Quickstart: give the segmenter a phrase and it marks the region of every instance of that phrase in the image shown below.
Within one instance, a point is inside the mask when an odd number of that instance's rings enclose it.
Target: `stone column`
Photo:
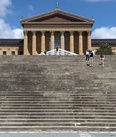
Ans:
[[[65,50],[64,49],[64,32],[61,32],[61,49]]]
[[[91,50],[91,33],[92,32],[88,31],[87,40],[87,49],[90,50]]]
[[[82,32],[79,32],[79,55],[83,55],[83,39]]]
[[[54,32],[51,32],[51,50],[55,49],[54,48]]]
[[[41,51],[44,52],[45,50],[45,32],[44,31],[40,32],[42,33],[41,38]]]
[[[24,48],[23,46],[24,50],[23,48],[24,52],[23,50],[24,53],[23,54],[25,55],[29,55],[28,46],[28,38],[27,33],[29,32],[25,31],[24,34]]]
[[[72,30],[70,33],[70,52],[73,52],[74,54],[74,38]]]
[[[36,33],[37,32],[33,31],[32,40],[32,55],[37,55],[36,46]]]

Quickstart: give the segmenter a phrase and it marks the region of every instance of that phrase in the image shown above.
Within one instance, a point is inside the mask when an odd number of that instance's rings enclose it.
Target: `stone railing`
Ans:
[[[78,54],[71,52],[70,52],[66,50],[61,49],[59,48],[58,50],[54,49],[49,51],[47,51],[46,55],[78,55]]]

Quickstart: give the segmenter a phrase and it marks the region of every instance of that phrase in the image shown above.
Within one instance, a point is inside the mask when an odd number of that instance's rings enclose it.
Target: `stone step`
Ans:
[[[110,96],[116,95],[114,91],[109,92],[105,91],[107,92],[100,90],[101,91],[96,91],[99,89],[90,89],[92,90],[88,89],[87,90],[85,89],[76,90],[70,91],[72,90],[66,90],[62,89],[62,91],[56,91],[58,90],[52,91],[47,90],[43,91],[44,92],[37,90],[39,91],[2,91],[0,92],[0,96],[5,96],[3,95],[10,96],[14,96],[18,95],[19,96],[23,96],[23,95],[28,97],[29,96],[36,95],[34,96],[39,95],[54,95],[58,94],[56,95],[62,95],[60,94],[64,95],[79,96],[90,96],[97,95],[101,96],[103,95],[107,95],[107,93],[112,93],[108,96],[112,95]],[[91,91],[88,91],[89,90]]]
[[[27,106],[23,104],[21,107],[21,105],[16,108],[15,106],[13,109],[13,106],[9,106],[7,107],[1,106],[0,110],[3,111],[9,111],[7,110],[12,111],[14,111],[12,110],[17,111],[19,109],[24,110],[22,109],[26,110],[30,110],[33,109],[31,110],[36,109],[32,107],[34,106],[35,106],[37,111],[42,111],[40,112],[44,111],[43,112],[47,111],[45,112],[58,111],[62,111],[66,110],[64,111],[69,110],[70,111],[71,110],[75,110],[73,112],[81,110],[85,111],[84,110],[88,111],[86,110],[96,111],[100,111],[98,110],[105,111],[103,110],[107,111],[106,110],[110,111],[110,110],[115,112],[115,105],[114,107],[110,106],[96,106],[98,105],[94,106],[96,105],[91,106],[87,105],[85,106],[81,105],[77,106],[69,105],[69,107],[64,108],[64,105],[62,108],[58,107],[60,108],[56,107],[50,107],[49,106],[45,108],[45,107],[40,106],[39,109],[37,105],[34,105],[32,106],[32,103],[30,107],[27,107]],[[51,109],[53,108],[53,110]]]
[[[80,122],[71,120],[70,121],[68,120],[60,120],[56,119],[58,120],[54,120],[50,119],[52,120],[38,120],[33,122],[31,121],[22,121],[24,120],[20,121],[16,120],[17,121],[6,121],[6,120],[2,122],[0,120],[0,126],[6,126],[4,125],[9,126],[7,125],[11,126],[15,126],[13,125],[17,126],[21,126],[25,125],[29,126],[33,125],[32,126],[36,125],[41,126],[45,126],[43,125],[48,126],[46,125],[51,126],[53,125],[56,126],[60,125],[65,126],[65,125],[72,126],[74,125],[75,127],[75,125],[80,126],[88,126],[86,125],[91,126],[89,125],[93,126],[91,125],[96,126],[116,126],[116,122],[108,121],[109,122],[105,121],[94,121],[93,119],[93,122],[89,121],[78,121]]]
[[[95,121],[91,122],[86,121],[84,122],[79,122],[79,123],[75,121],[69,120],[71,121],[67,120],[69,121],[65,120],[67,121],[63,120],[65,121],[61,120],[50,120],[52,121],[48,120],[44,121],[45,120],[42,120],[38,121],[34,122],[36,121],[32,122],[26,121],[13,121],[15,122],[11,121],[10,122],[6,121],[0,122],[0,126],[6,126],[4,125],[9,126],[7,125],[12,126],[24,126],[28,125],[26,126],[32,126],[30,125],[35,126],[37,125],[38,127],[41,126],[54,126],[52,125],[57,126],[59,125],[60,127],[60,125],[65,126],[72,126],[74,125],[75,127],[75,123],[77,126],[93,126],[91,125],[96,126],[116,126],[116,123],[115,122],[111,122],[107,121],[109,122],[106,121],[102,122],[104,121],[100,122],[99,121],[93,122]]]
[[[89,105],[92,106],[99,106],[108,107],[108,105],[110,109],[110,105],[113,106],[115,106],[116,104],[116,102],[112,102],[107,100],[107,102],[105,101],[95,101],[97,102],[93,101],[88,101],[84,100],[75,102],[77,101],[68,102],[67,100],[67,102],[65,101],[66,102],[60,101],[62,102],[54,101],[44,101],[44,99],[42,104],[42,101],[36,101],[38,102],[33,101],[29,102],[31,101],[17,101],[19,102],[15,101],[6,101],[2,102],[2,101],[0,102],[1,106],[1,108],[5,106],[8,107],[13,106],[13,107],[17,106],[15,107],[26,106],[31,106],[29,107],[33,106],[40,107],[44,106],[42,107],[48,107],[46,106],[51,107],[66,107],[71,106],[76,107],[80,107],[84,105],[85,107]]]
[[[1,100],[0,102],[3,102],[1,101],[8,102],[20,102],[18,101],[22,102],[33,101],[33,97],[34,98],[34,102],[37,101],[41,103],[42,100],[44,102],[42,103],[52,102],[50,103],[56,102],[60,100],[62,102],[67,102],[65,101],[72,103],[76,103],[74,102],[80,103],[84,103],[82,104],[86,103],[90,104],[88,103],[95,103],[93,104],[97,103],[101,104],[101,103],[105,104],[109,104],[111,100],[113,102],[114,102],[115,105],[116,101],[115,96],[113,97],[106,97],[108,96],[101,98],[103,97],[98,98],[94,96],[88,97],[89,96],[83,97],[75,97],[67,96],[69,97],[64,96],[66,97],[60,96],[62,97],[58,96],[60,97],[56,96],[52,97],[46,96],[47,97],[37,96],[26,97],[28,98],[24,97],[20,96],[21,97],[16,98],[18,97],[9,97],[3,96],[5,97],[0,97],[0,101]]]
[[[55,93],[56,94],[52,93],[54,94],[50,93],[42,93],[44,94],[40,93],[24,93],[24,96],[23,93],[15,93],[13,94],[7,93],[0,95],[0,99],[6,99],[4,98],[8,99],[15,98],[21,98],[19,99],[23,98],[21,99],[25,98],[29,99],[33,98],[37,99],[36,98],[40,99],[43,98],[43,100],[47,98],[47,97],[54,98],[61,98],[61,97],[65,98],[69,98],[77,100],[79,99],[79,100],[83,99],[88,100],[94,100],[92,101],[101,100],[105,100],[103,99],[111,100],[109,99],[115,100],[116,94],[112,94],[108,93],[110,94],[104,93],[105,94],[101,93],[103,94],[93,93],[89,94],[85,92],[86,93],[79,93],[81,94],[75,93],[76,94],[65,93],[63,94],[62,92],[62,95],[58,93],[59,94]]]
[[[42,126],[35,126],[37,125],[33,126],[34,125],[30,126],[14,126],[10,127],[12,126],[8,126],[4,125],[6,126],[0,126],[0,130],[3,131],[10,131],[8,130],[13,131],[17,131],[18,128],[18,131],[39,131],[37,130],[42,131],[47,131],[45,130],[49,131],[53,130],[56,131],[60,130],[60,131],[64,130],[62,131],[73,131],[71,130],[76,131],[91,131],[89,130],[94,131],[110,131],[108,130],[112,131],[116,131],[115,130],[116,127],[114,126],[103,126],[105,125],[101,126],[68,126],[70,125],[61,126],[57,125],[59,126],[44,126],[46,125]]]
[[[109,113],[109,115],[104,115],[104,117],[100,115],[99,115],[96,117],[92,115],[89,114],[85,115],[80,116],[82,115],[77,116],[79,117],[72,115],[64,115],[66,114],[59,115],[55,114],[57,115],[52,115],[48,114],[44,115],[46,114],[39,115],[39,116],[35,114],[36,115],[32,115],[28,114],[30,115],[27,115],[23,114],[25,115],[21,114],[17,115],[13,114],[15,115],[5,114],[7,115],[3,115],[1,116],[0,114],[0,119],[8,121],[6,120],[12,120],[16,118],[17,120],[20,119],[18,120],[28,119],[26,120],[31,119],[29,120],[33,119],[37,120],[35,119],[51,119],[49,118],[54,119],[68,119],[72,120],[70,119],[81,120],[86,120],[84,121],[88,120],[92,120],[90,121],[95,120],[99,120],[97,121],[102,120],[106,121],[104,120],[108,121],[106,120],[111,120],[115,121],[116,117],[116,116],[112,116],[111,114],[111,117]]]
[[[22,116],[23,114],[25,118],[25,116],[30,116],[28,117],[32,116],[41,117],[42,114],[44,117],[47,117],[47,115],[51,115],[52,118],[53,116],[53,115],[57,117],[59,116],[57,115],[62,115],[60,116],[64,115],[65,118],[65,116],[69,116],[75,118],[76,118],[78,114],[78,118],[88,118],[86,117],[93,118],[98,118],[98,117],[102,118],[106,117],[108,118],[112,117],[111,118],[115,117],[116,118],[115,116],[116,112],[111,111],[107,112],[109,111],[104,112],[106,111],[100,111],[96,112],[98,111],[93,111],[90,113],[87,112],[89,111],[79,111],[81,112],[75,111],[76,112],[70,111],[55,111],[53,114],[53,111],[48,111],[50,112],[44,111],[45,112],[37,111],[25,111],[19,112],[21,111],[17,112],[19,111],[15,112],[17,111],[13,112],[15,111],[2,111],[4,112],[0,112],[0,114],[1,118],[3,114],[7,119],[8,116],[12,116],[17,115],[15,116],[20,117],[20,115]]]
[[[71,111],[75,112],[80,110],[80,113],[82,111],[83,113],[85,109],[85,113],[87,111],[88,107],[79,107],[81,108],[78,107],[76,108],[72,106],[66,107],[51,107],[47,106],[49,107],[41,107],[34,109],[36,108],[30,108],[32,107],[28,108],[24,107],[25,108],[13,108],[13,110],[10,106],[10,108],[0,108],[0,112],[1,110],[0,114],[2,112],[22,112],[20,111],[25,112],[43,112],[41,111],[45,112],[49,112],[53,111],[56,112]],[[114,108],[106,107],[104,109],[101,107],[94,107],[94,110],[93,107],[92,106],[91,113],[92,112],[96,110],[96,112],[98,112],[100,111],[98,110],[102,110],[99,112],[104,112],[104,110],[105,112],[107,108],[108,110],[108,112],[115,112],[116,111],[114,106]],[[91,108],[90,106],[89,108]],[[109,111],[110,110],[112,111]],[[92,110],[93,109],[93,111]]]
[[[44,106],[40,105],[41,106],[36,106],[36,110],[40,110],[38,109],[43,110],[44,108],[47,112],[47,110],[51,111],[52,108],[55,112],[56,109],[61,110],[66,109],[64,110],[70,109],[68,110],[72,109],[74,110],[83,109],[88,109],[88,107],[92,109],[94,108],[95,109],[104,109],[102,110],[109,109],[107,110],[111,109],[109,110],[115,110],[116,105],[103,105],[105,106],[101,105],[103,106],[99,105],[91,105],[90,107],[88,103],[86,106],[81,105],[83,104],[80,105],[79,103],[79,106],[75,106],[71,104],[68,106],[57,106],[59,105],[55,106],[48,106],[50,105],[46,106],[48,105]],[[16,110],[21,109],[22,110],[23,109],[27,109],[29,108],[25,107],[24,103],[22,106],[23,107],[17,106],[17,108],[12,106],[10,106],[6,108],[7,107],[1,106],[0,110],[2,111],[5,110],[3,111],[7,110],[7,111],[12,107],[13,107],[14,112],[16,108]],[[29,107],[30,109],[34,109],[35,108]]]
[[[26,114],[24,115],[31,114],[33,115],[36,114],[38,115],[43,114],[41,115],[46,114],[44,115],[49,114],[53,115],[54,113],[54,115],[58,114],[56,115],[64,114],[69,115],[67,114],[74,115],[86,115],[84,114],[88,115],[86,114],[93,115],[90,113],[92,113],[97,117],[96,115],[102,115],[100,116],[106,115],[110,115],[114,116],[113,115],[115,116],[116,112],[114,111],[97,111],[96,109],[96,111],[78,110],[66,109],[62,110],[60,109],[56,110],[55,108],[55,110],[53,109],[49,110],[51,109],[47,109],[41,110],[43,109],[39,110],[34,110],[32,111],[31,109],[27,109],[27,110],[24,109],[20,110],[22,109],[18,110],[13,109],[11,110],[2,110],[0,111],[0,115],[5,114],[13,115],[17,114],[15,115],[20,114]]]
[[[90,131],[92,128],[92,131],[106,131],[106,132],[110,129],[115,132],[115,126],[110,126],[112,125],[108,126],[103,126],[105,125],[97,126],[91,126],[93,125],[85,126],[75,126],[69,125],[71,126],[67,125],[63,125],[65,126],[61,125],[61,126],[59,125],[57,126],[53,125],[47,126],[49,125],[40,126],[34,125],[36,126],[32,125],[32,128],[29,124],[29,126],[21,125],[23,126],[18,127],[20,126],[10,126],[12,127],[5,126],[7,127],[3,126],[1,127],[0,130],[3,131],[2,128],[3,130],[3,128],[7,130],[5,131],[10,131],[8,130],[13,131],[11,130],[16,131],[18,130],[15,129],[19,129],[18,131],[31,131],[35,130],[33,131],[39,131],[37,130],[42,131],[42,130],[45,131],[50,132],[51,130],[56,131],[62,130],[64,131],[68,130],[67,131],[71,130],[72,131]],[[102,129],[104,130],[99,130]]]
[[[115,121],[116,117],[113,115],[110,116],[110,113],[109,115],[105,115],[105,117],[102,116],[104,115],[96,116],[98,117],[94,116],[92,116],[86,115],[88,116],[81,115],[83,116],[79,115],[78,117],[74,116],[70,116],[69,118],[69,115],[64,115],[64,117],[62,116],[63,117],[58,117],[58,115],[55,116],[57,117],[50,117],[48,118],[46,113],[46,116],[42,117],[39,116],[38,118],[37,114],[35,115],[20,115],[22,116],[18,115],[19,116],[15,115],[17,116],[13,117],[20,120],[29,118],[30,119],[44,119],[42,120],[47,119],[51,119],[49,118],[56,120],[56,119],[60,119],[62,122],[62,119],[66,119],[67,117],[67,121],[71,121],[71,119],[75,119],[75,122],[77,120],[81,120],[82,119],[86,121],[86,120],[91,119],[94,123],[94,119],[97,120],[101,121],[102,119],[107,122],[109,121],[106,119],[109,119],[115,122],[116,123]],[[6,121],[11,120],[14,115],[8,115],[5,117],[6,116],[2,117],[1,115],[0,119],[1,118]]]
[[[35,130],[98,130],[106,130],[111,131],[116,130],[116,94],[115,90],[116,86],[115,82],[116,80],[116,74],[115,70],[116,66],[116,56],[106,56],[105,61],[105,67],[98,65],[100,60],[99,56],[94,56],[94,67],[90,67],[86,66],[85,60],[85,56],[46,56],[8,56],[1,56],[0,59],[1,64],[0,67],[0,127],[0,131],[5,130]]]
[[[66,108],[69,109],[67,108],[76,110],[91,111],[91,112],[95,111],[100,112],[98,111],[105,112],[103,111],[108,112],[106,111],[110,112],[109,111],[115,112],[116,108],[115,110],[115,107],[99,107],[101,108],[97,107],[91,108],[92,107],[88,108],[88,106],[86,107],[75,105],[67,105],[69,106],[62,105],[61,107],[58,105],[56,106],[48,105],[48,107],[46,106],[46,111],[50,109],[50,107],[53,108],[54,106],[54,110],[56,108],[60,108],[61,109],[62,107],[62,109]],[[1,106],[0,110],[3,110],[1,111],[6,110],[13,108],[14,110],[17,109],[32,109],[30,110],[37,109],[43,109],[45,106],[43,108],[42,105],[36,105],[38,104],[32,105],[23,105],[25,104],[19,105],[21,104],[17,105],[7,105],[9,104],[5,105],[5,104]]]
[[[67,99],[69,99],[70,100],[67,102],[72,102],[73,100],[74,104],[78,99],[78,101],[85,100],[85,101],[88,100],[96,102],[101,100],[102,102],[102,97],[98,94],[99,95],[94,95],[94,94],[90,96],[81,96],[81,94],[79,98],[79,95],[75,96],[70,96],[71,95],[70,94],[66,97],[67,96],[62,95],[64,96],[59,95],[61,96],[57,95],[55,95],[51,97],[51,95],[47,94],[49,95],[43,95],[45,94],[41,95],[37,95],[35,96],[34,94],[34,97],[32,93],[30,97],[27,97],[27,100],[28,99],[33,99],[34,102],[40,101],[39,102],[43,101],[46,102],[50,102],[50,101],[45,100],[50,98],[49,97],[51,98],[49,99],[57,99],[53,101],[51,100],[51,102],[53,102],[60,102],[56,100],[59,99],[63,99],[65,100],[62,100],[62,102],[66,102],[65,99]],[[12,96],[10,97],[11,96],[8,97],[4,95],[4,96],[1,97],[1,99],[8,99],[3,102],[8,102],[6,101],[11,102],[17,102],[14,100],[13,101],[11,100],[10,99],[15,99],[15,97],[12,98]],[[111,97],[107,95],[108,96],[103,96],[103,101],[104,99],[108,100],[112,99],[115,100],[115,95],[113,99],[113,96]],[[19,99],[23,99],[23,97],[20,97],[19,95]],[[30,102],[28,100],[26,101],[25,102]],[[39,100],[34,100],[34,99],[38,99]],[[24,99],[26,99],[26,98],[25,96]],[[19,102],[20,102],[20,101],[16,101]],[[71,98],[70,99],[69,98],[69,97]],[[1,100],[0,102],[2,102]],[[25,101],[22,101],[23,102]]]
[[[3,122],[8,123],[15,122],[13,123],[20,122],[27,122],[32,123],[30,122],[34,123],[35,121],[35,123],[40,122],[57,122],[55,121],[60,122],[68,122],[66,123],[70,122],[74,122],[78,124],[79,121],[81,123],[79,124],[88,123],[97,122],[102,123],[100,122],[109,123],[107,122],[111,123],[115,123],[116,121],[116,119],[107,119],[109,120],[105,119],[101,118],[103,119],[99,118],[101,119],[96,118],[98,119],[83,119],[85,118],[81,119],[82,118],[78,119],[74,118],[75,119],[71,118],[67,118],[59,117],[61,118],[56,117],[58,118],[40,118],[42,119],[38,118],[37,119],[35,118],[36,119],[32,118],[21,118],[23,119],[19,118],[9,118],[11,119],[7,118],[8,119],[3,118],[1,119],[0,117],[0,124],[3,124]]]
[[[18,96],[14,97],[16,96],[11,97],[13,96],[7,97],[9,96],[4,96],[0,97],[0,100],[3,101],[12,101],[10,100],[14,101],[18,101],[18,100],[22,101],[26,100],[24,101],[33,101],[33,97],[34,99],[34,101],[45,101],[42,103],[47,102],[49,101],[47,100],[51,100],[51,102],[53,102],[52,100],[58,101],[57,100],[62,98],[64,99],[63,101],[67,100],[70,101],[72,100],[75,104],[76,100],[78,102],[82,102],[82,101],[86,102],[90,103],[88,102],[99,103],[103,102],[106,103],[110,103],[105,101],[107,100],[108,101],[114,101],[115,104],[116,98],[115,100],[115,96],[110,97],[106,96],[106,97],[104,96],[99,98],[95,96],[90,96],[92,97],[88,96],[80,96],[82,97],[77,96],[71,97],[73,96],[66,96],[68,97],[64,96],[66,97],[62,96],[63,97],[58,96],[48,97],[50,96],[43,97],[42,95],[40,96],[31,96],[26,98],[26,96],[22,97],[23,96],[16,97]]]
[[[2,108],[3,107],[6,105],[7,106],[19,106],[23,105],[21,106],[25,105],[23,106],[28,106],[29,103],[30,107],[35,105],[36,106],[42,106],[42,102],[38,101],[37,102],[33,101],[29,102],[31,101],[20,101],[16,102],[18,101],[12,101],[14,102],[10,101],[9,101],[3,102],[1,101],[0,103]],[[50,107],[57,106],[63,106],[61,107],[66,106],[68,106],[73,105],[71,106],[77,107],[76,103],[72,101],[73,102],[67,102],[67,105],[66,102],[59,103],[61,101],[57,102],[53,102],[55,101],[49,102],[48,100],[48,105],[45,104],[47,103],[43,101],[44,107],[47,106],[52,106]],[[88,103],[88,104],[83,102],[83,100],[81,104],[81,102],[79,102],[78,107],[84,106],[83,107],[89,106],[88,105],[92,107],[93,105],[94,107],[97,106],[95,107],[99,106],[104,108],[107,107],[107,108],[110,107],[108,108],[115,106],[115,103],[111,102],[108,103],[108,102],[105,104],[100,103],[102,104],[96,104],[98,103],[94,104]],[[10,105],[9,104],[10,102]]]
[[[55,105],[55,107],[53,106],[49,106],[48,104],[48,108],[46,105],[46,108],[41,106],[36,105],[32,105],[32,103],[30,106],[28,105],[21,104],[23,105],[18,104],[20,105],[2,105],[0,109],[1,110],[6,110],[12,108],[15,110],[16,109],[42,109],[40,110],[45,109],[47,110],[45,111],[52,109],[50,108],[54,108],[55,111],[56,108],[60,109],[64,109],[67,108],[68,109],[81,110],[81,108],[84,112],[84,110],[88,111],[86,110],[91,111],[89,110],[94,111],[108,111],[106,110],[111,111],[115,111],[115,106],[113,107],[114,106],[110,107],[106,106],[107,107],[90,107],[90,108],[87,106],[79,106],[71,105],[67,106],[63,105],[64,106],[60,107],[57,105],[57,107]]]
[[[69,109],[75,109],[73,110],[77,109],[90,108],[94,109],[92,108],[99,109],[112,109],[110,108],[115,109],[116,105],[111,104],[107,105],[101,105],[103,104],[97,105],[98,104],[92,105],[88,104],[84,105],[86,104],[80,104],[77,106],[73,106],[73,104],[68,105],[71,107],[65,106],[60,107],[56,106],[58,107],[53,106],[43,106],[42,108],[42,105],[38,108],[42,110],[45,109],[47,110],[45,111],[49,110],[50,112],[52,108],[54,112],[56,108],[57,109],[58,108],[58,110]],[[1,107],[2,109],[3,111],[3,106]],[[20,104],[20,105],[24,105],[25,106],[24,104]]]
[[[107,102],[107,99],[106,102],[104,104],[101,103],[105,101],[86,101],[84,102],[84,100],[81,101],[81,100],[80,101],[76,101],[75,100],[74,101],[70,99],[70,100],[67,101],[67,100],[66,101],[62,99],[61,100],[57,100],[57,97],[56,100],[49,100],[49,97],[47,101],[46,100],[42,100],[42,99],[40,100],[38,99],[38,100],[32,100],[31,102],[30,100],[14,100],[12,101],[12,100],[6,100],[4,101],[4,105],[5,103],[15,103],[15,104],[20,103],[21,104],[22,103],[23,104],[23,103],[26,104],[26,103],[29,103],[29,104],[34,104],[35,102],[36,104],[42,104],[43,103],[44,104],[45,103],[45,104],[48,103],[48,104],[54,104],[55,103],[56,104],[62,105],[63,103],[68,105],[72,104],[72,105],[76,105],[77,103],[83,103],[85,106],[89,104],[90,106],[94,106],[98,104],[99,106],[101,106],[101,107],[104,106],[104,107],[108,105],[110,105],[109,103],[111,102]],[[0,101],[0,104],[2,104],[3,103],[3,101]],[[92,103],[92,102],[97,104],[89,104],[89,103]],[[87,103],[88,102],[88,104],[84,104],[86,102]],[[78,105],[81,106],[81,104]],[[99,103],[99,104],[98,103]]]
[[[73,91],[69,90],[65,91],[67,90],[62,89],[62,91],[56,91],[58,90],[54,91],[48,91],[50,90],[44,91],[43,92],[38,90],[39,91],[6,91],[8,90],[4,91],[0,91],[0,96],[10,96],[8,97],[13,96],[19,95],[17,96],[23,96],[23,95],[28,97],[29,96],[33,96],[31,95],[35,96],[37,95],[40,96],[44,96],[42,97],[49,95],[62,95],[66,96],[66,95],[70,96],[68,95],[73,96],[78,96],[76,97],[81,96],[91,96],[89,97],[93,96],[97,96],[95,95],[100,96],[116,96],[116,95],[115,91],[109,91],[111,92],[105,91],[101,91],[103,90],[97,91],[99,89],[95,89],[95,86],[94,89],[79,89],[74,91],[73,89]],[[107,95],[108,94],[110,95]]]
[[[44,59],[45,63],[49,63],[46,61],[50,60],[48,61],[50,62],[54,61],[52,62],[57,62],[58,59],[58,61],[61,60],[62,62],[66,62],[64,61],[66,60],[70,62],[70,60],[75,61],[85,61],[85,56],[67,56],[65,55],[61,56],[51,55],[53,56],[48,55],[46,56],[37,56],[39,57],[35,56],[15,56],[13,57],[9,56],[7,57],[1,56],[0,61],[9,62],[9,63],[12,62],[12,63],[16,61],[17,63],[21,63],[19,62],[18,61],[20,60],[22,64],[22,62],[26,62],[28,63],[30,62],[35,63],[37,61],[41,62],[42,63]],[[115,57],[115,55],[109,55],[111,56],[107,55],[106,54],[105,60],[108,61],[106,60],[110,61],[112,60],[116,60]],[[97,56],[94,56],[94,60],[96,60],[100,61],[100,59],[99,55],[95,55]],[[31,61],[34,60],[35,62]]]
[[[88,104],[79,104],[78,106],[72,105],[74,104],[69,104],[69,106],[63,106],[59,107],[57,104],[57,108],[56,106],[51,106],[47,105],[49,106],[45,105],[47,106],[41,106],[43,105],[39,106],[35,105],[36,106],[38,107],[36,108],[43,110],[44,109],[48,110],[47,109],[50,111],[53,107],[54,112],[56,108],[57,110],[58,107],[58,110],[62,109],[60,110],[67,109],[80,109],[89,108],[94,109],[92,108],[99,109],[113,109],[111,110],[115,109],[116,105],[112,104],[107,105],[107,104],[102,105],[104,104],[97,104],[99,105],[95,104],[92,105]],[[3,110],[4,109],[4,105],[1,105],[1,109]],[[25,104],[21,104],[17,107],[20,107],[20,105],[25,106]],[[8,107],[13,107],[13,105],[12,105]],[[34,107],[34,103],[33,105]]]

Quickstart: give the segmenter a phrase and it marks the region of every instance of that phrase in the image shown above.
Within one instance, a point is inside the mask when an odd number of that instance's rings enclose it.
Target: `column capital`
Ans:
[[[79,35],[82,35],[83,31],[79,31]]]
[[[45,31],[41,31],[42,35],[46,34],[45,33]]]
[[[27,35],[28,31],[24,31],[24,35]]]
[[[52,36],[53,34],[54,36],[54,31],[50,31]]]
[[[73,35],[74,31],[70,31],[70,34]]]
[[[36,35],[36,31],[32,31],[33,35]]]
[[[88,35],[90,36],[91,35],[91,31],[87,31]]]
[[[60,31],[62,36],[63,34],[64,36],[64,31]]]

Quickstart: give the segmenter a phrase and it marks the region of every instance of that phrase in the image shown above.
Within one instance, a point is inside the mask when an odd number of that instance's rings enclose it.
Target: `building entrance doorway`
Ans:
[[[55,37],[55,41],[54,48],[56,49],[61,47],[60,44],[60,37]]]

